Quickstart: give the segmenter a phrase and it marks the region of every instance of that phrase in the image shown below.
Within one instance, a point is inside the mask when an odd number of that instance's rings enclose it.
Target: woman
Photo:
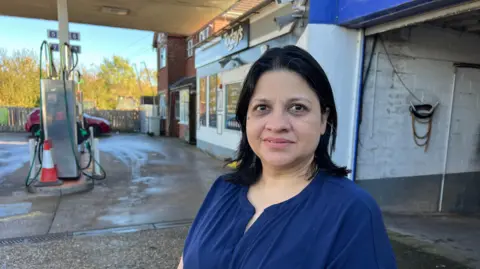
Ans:
[[[357,269],[396,268],[395,258],[384,226],[380,210],[374,200],[347,178],[347,168],[335,166],[330,156],[335,146],[337,117],[333,93],[326,75],[318,63],[306,51],[294,46],[270,49],[252,66],[245,80],[236,111],[236,118],[241,126],[242,136],[236,160],[239,164],[235,171],[216,180],[203,203],[186,239],[183,255],[178,268],[183,269],[307,269],[334,268]]]

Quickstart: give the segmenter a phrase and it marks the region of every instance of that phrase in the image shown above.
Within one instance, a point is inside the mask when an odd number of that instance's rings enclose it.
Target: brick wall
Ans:
[[[167,129],[166,134],[170,136],[178,136],[179,128],[178,123],[174,116],[175,97],[168,90],[169,85],[186,76],[195,76],[196,72],[194,61],[194,57],[187,58],[187,50],[186,52],[187,45],[185,37],[169,36],[167,43],[167,66],[158,70],[158,91],[160,92],[164,91],[166,94],[167,104],[172,106],[167,110],[171,116],[167,120]],[[159,67],[160,57],[160,50],[157,50],[157,61]]]
[[[159,92],[163,91],[167,91],[169,83],[168,74],[168,64],[167,66],[162,68],[158,70],[158,90]],[[160,49],[157,49],[157,68],[160,68]]]
[[[394,73],[380,40],[374,53],[370,72],[364,94],[362,123],[360,127],[360,142],[358,150],[357,179],[371,179],[443,174],[447,137],[450,137],[448,163],[449,171],[454,172],[480,170],[479,162],[473,162],[471,152],[480,144],[480,75],[477,82],[462,82],[471,84],[469,93],[456,92],[461,98],[455,98],[452,117],[452,133],[448,132],[455,69],[453,63],[457,62],[480,63],[480,36],[427,26],[423,26],[403,30],[399,30],[383,35],[387,49],[394,65],[405,83],[418,97],[431,102],[440,102],[433,120],[432,135],[428,151],[416,146],[413,140],[411,121],[408,107],[411,97]],[[478,131],[469,131],[462,135],[462,128],[473,128]],[[368,38],[367,49],[370,49],[373,38]],[[371,52],[367,50],[365,57],[365,64],[368,60]],[[424,134],[425,128],[418,127],[419,135]],[[457,74],[457,83],[461,80]]]
[[[184,37],[168,37],[168,47],[167,52],[168,56],[167,60],[168,72],[168,77],[170,84],[175,82],[181,78],[185,76],[185,71],[186,49],[186,42]]]
[[[188,58],[187,59],[185,65],[185,76],[189,77],[194,76],[196,75],[195,62],[195,56],[193,56]]]

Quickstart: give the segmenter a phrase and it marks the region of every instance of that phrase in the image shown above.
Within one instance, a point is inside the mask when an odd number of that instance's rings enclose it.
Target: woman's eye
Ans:
[[[300,112],[307,111],[307,110],[306,106],[299,104],[294,104],[293,106],[292,104],[291,111],[296,112]]]
[[[256,111],[263,111],[267,109],[267,106],[265,105],[257,105],[255,108]]]

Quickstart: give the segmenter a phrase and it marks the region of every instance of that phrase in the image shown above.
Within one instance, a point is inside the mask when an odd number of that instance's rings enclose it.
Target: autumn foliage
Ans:
[[[117,56],[113,56],[110,58],[105,58],[100,66],[91,66],[87,69],[82,64],[80,55],[80,62],[78,70],[80,71],[81,78],[79,86],[84,95],[84,100],[94,103],[97,109],[114,109],[117,107],[119,98],[122,97],[132,98],[139,101],[140,96],[151,96],[155,94],[156,90],[157,78],[156,73],[143,67],[137,66],[137,70],[127,59]],[[0,50],[0,106],[27,107],[35,107],[39,105],[40,84],[39,59],[38,54],[32,51],[25,50],[8,53],[4,50]]]

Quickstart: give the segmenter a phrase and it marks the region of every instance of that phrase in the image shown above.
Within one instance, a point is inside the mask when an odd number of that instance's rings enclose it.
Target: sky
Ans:
[[[72,45],[81,45],[81,54],[79,54],[79,65],[90,69],[101,63],[104,58],[109,58],[113,55],[117,55],[129,59],[131,63],[135,63],[140,70],[144,68],[143,61],[150,70],[156,70],[156,54],[152,47],[153,32],[82,24],[69,23],[69,32],[80,32],[80,41],[71,41]],[[5,49],[10,53],[16,50],[32,50],[39,55],[41,43],[45,40],[58,44],[58,40],[47,38],[47,30],[58,30],[58,21],[52,21],[3,16],[0,16],[0,49]],[[55,60],[59,58],[58,52],[54,54]]]

